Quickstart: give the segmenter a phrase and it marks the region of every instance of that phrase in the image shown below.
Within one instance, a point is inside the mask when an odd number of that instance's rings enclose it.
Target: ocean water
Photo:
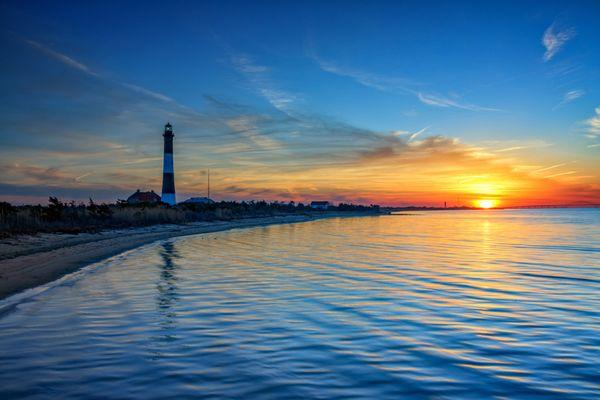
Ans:
[[[183,237],[150,244],[89,267],[29,296],[0,303],[0,398],[62,399],[125,398],[164,399],[204,398],[265,399],[471,399],[495,398],[552,399],[600,399],[600,209],[541,210],[443,211],[374,217],[342,218]]]

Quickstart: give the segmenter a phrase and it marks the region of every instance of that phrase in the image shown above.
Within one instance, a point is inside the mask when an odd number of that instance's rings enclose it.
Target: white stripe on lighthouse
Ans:
[[[174,173],[173,162],[173,154],[171,153],[165,153],[164,156],[164,162],[163,173]]]
[[[161,197],[161,201],[168,204],[173,205],[177,204],[176,203],[175,193],[164,193],[163,194]]]

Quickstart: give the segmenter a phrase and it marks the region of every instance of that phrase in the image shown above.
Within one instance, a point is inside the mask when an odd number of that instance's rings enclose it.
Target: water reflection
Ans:
[[[600,398],[597,362],[600,357],[599,301],[600,281],[600,210],[443,212],[375,218],[335,219],[182,238],[146,247],[24,303],[0,319],[0,389],[6,397],[60,398],[124,398],[282,398],[442,398],[459,399],[504,398],[569,399]]]
[[[159,253],[162,261],[159,265],[159,278],[156,283],[157,294],[156,299],[156,304],[162,330],[161,339],[165,341],[172,341],[177,339],[176,331],[177,315],[176,307],[179,297],[177,282],[178,281],[177,272],[178,268],[176,262],[179,257],[176,247],[170,240],[161,244]]]

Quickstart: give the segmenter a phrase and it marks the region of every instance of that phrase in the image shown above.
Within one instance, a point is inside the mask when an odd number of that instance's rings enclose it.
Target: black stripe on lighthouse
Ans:
[[[167,123],[163,136],[164,138],[164,151],[163,174],[162,196],[161,200],[165,203],[172,205],[176,204],[174,176],[173,159],[173,141],[174,135],[170,123]]]
[[[175,194],[174,185],[174,173],[164,172],[163,173],[163,194]]]

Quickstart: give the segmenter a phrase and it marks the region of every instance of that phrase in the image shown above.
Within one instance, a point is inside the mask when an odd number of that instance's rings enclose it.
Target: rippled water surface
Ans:
[[[600,398],[600,210],[537,210],[527,211],[435,212],[391,216],[331,219],[178,238],[152,244],[89,267],[42,292],[10,306],[5,300],[0,318],[0,393],[2,398],[273,398],[456,398]]]

